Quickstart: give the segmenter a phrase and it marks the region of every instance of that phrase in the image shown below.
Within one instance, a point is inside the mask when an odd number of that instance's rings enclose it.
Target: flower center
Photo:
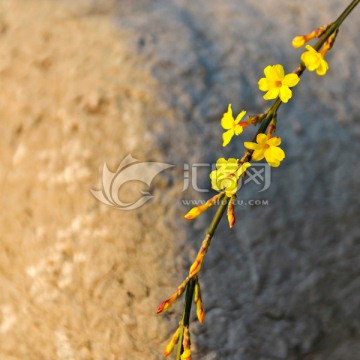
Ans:
[[[275,86],[277,87],[281,87],[282,85],[282,81],[280,80],[276,81],[275,82]]]

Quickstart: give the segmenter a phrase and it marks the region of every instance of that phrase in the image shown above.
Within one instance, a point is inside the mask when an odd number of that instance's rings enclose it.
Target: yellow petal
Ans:
[[[328,69],[328,64],[323,58],[321,62],[320,60],[320,64],[318,68],[317,69],[316,73],[320,76],[324,76],[326,73]]]
[[[266,136],[264,133],[261,133],[257,135],[256,139],[257,143],[261,145],[266,143],[268,140],[267,134]]]
[[[279,88],[273,88],[271,89],[262,97],[266,100],[271,100],[277,98],[279,94]]]
[[[234,131],[235,130],[231,129],[229,130],[224,133],[223,132],[222,138],[223,136],[223,147],[225,147],[231,140],[234,135]]]
[[[273,167],[278,167],[280,164],[280,160],[275,158],[270,151],[266,151],[265,154],[265,158],[269,165]]]
[[[251,163],[247,162],[243,163],[237,171],[237,175],[238,177],[242,175],[250,166],[251,168]]]
[[[260,149],[254,151],[252,155],[252,159],[255,161],[259,161],[263,159],[264,158],[265,150],[264,148],[260,148]]]
[[[230,186],[225,189],[225,193],[227,197],[231,197],[236,193],[238,189],[237,188],[237,184]]]
[[[311,53],[315,54],[319,54],[318,53],[311,45],[307,45],[305,46],[306,50],[307,50]]]
[[[246,113],[246,111],[244,110],[240,112],[236,118],[235,123],[236,124],[238,124],[242,118],[243,118]]]
[[[273,137],[268,140],[267,141],[266,143],[271,146],[279,146],[281,143],[281,138],[278,136],[274,137]]]
[[[253,142],[244,142],[245,149],[246,148],[250,150],[255,150],[258,146],[259,145]]]
[[[216,168],[219,169],[226,165],[227,164],[227,160],[226,162],[225,158],[219,158],[216,163]]]
[[[279,167],[280,163],[281,162],[277,160],[271,161],[267,160],[268,164],[272,167]]]
[[[264,70],[265,77],[269,79],[273,79],[274,72],[273,71],[273,67],[270,65],[268,65]]]
[[[269,90],[271,86],[270,85],[271,82],[266,78],[261,78],[258,82],[258,84],[259,90],[263,91],[267,91]]]
[[[288,101],[292,96],[292,91],[286,86],[282,86],[280,89],[279,95],[282,102],[287,103]]]
[[[278,64],[276,65],[274,65],[274,71],[276,75],[277,79],[275,80],[283,80],[284,78],[284,69],[282,65]]]
[[[265,157],[268,152],[273,158],[281,161],[282,160],[285,158],[285,153],[281,148],[272,146],[266,151]]]
[[[223,114],[223,116],[221,120],[221,126],[225,129],[227,130],[232,128],[234,123],[234,117],[233,119],[231,104],[228,105],[228,110],[227,112]]]
[[[282,84],[289,87],[293,87],[297,85],[300,80],[299,76],[296,74],[287,74],[284,78]]]
[[[219,189],[218,182],[218,172],[219,171],[215,170],[210,173],[211,185],[212,189],[219,191],[222,189],[220,187]]]
[[[252,159],[255,161],[259,161],[263,159],[264,157],[265,149],[261,148],[262,149],[255,150],[252,155]]]
[[[227,166],[231,168],[231,167],[235,166],[237,168],[238,159],[234,158],[229,158],[227,161]]]
[[[237,136],[241,134],[243,132],[243,128],[242,126],[238,124],[235,128],[235,135],[237,135]]]

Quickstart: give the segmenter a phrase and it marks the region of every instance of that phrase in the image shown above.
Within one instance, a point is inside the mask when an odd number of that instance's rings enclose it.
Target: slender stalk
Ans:
[[[343,22],[349,15],[358,4],[359,4],[360,0],[353,0],[343,12],[333,23],[328,29],[320,38],[316,44],[315,43],[314,49],[318,51],[328,38],[340,27]]]
[[[180,360],[183,352],[183,344],[184,326],[189,326],[190,322],[190,315],[194,292],[196,280],[195,278],[191,278],[188,283],[186,291],[184,309],[182,318],[181,323],[182,328],[179,336],[177,354],[176,360]],[[227,206],[229,200],[228,197],[223,197],[220,199],[221,203],[210,225],[207,230],[206,235],[210,241],[216,230],[222,218]]]
[[[183,344],[184,330],[184,326],[189,326],[190,322],[190,315],[193,297],[196,280],[195,278],[191,279],[190,279],[187,285],[186,293],[185,298],[185,302],[182,319],[181,324],[182,322],[182,329],[179,337],[178,344],[177,355],[176,359],[179,360],[181,359],[181,355],[183,352]]]

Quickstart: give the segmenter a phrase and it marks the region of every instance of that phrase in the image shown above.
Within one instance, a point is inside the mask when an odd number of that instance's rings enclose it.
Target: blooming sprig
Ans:
[[[221,120],[221,126],[226,130],[223,134],[223,145],[224,147],[229,144],[229,143],[234,135],[238,136],[239,135],[243,132],[243,128],[244,128],[250,124],[246,122],[240,122],[244,116],[245,116],[246,112],[245,110],[241,111],[237,116],[235,120],[232,112],[232,106],[230,103],[228,106],[228,110],[227,112],[223,114],[223,116]]]
[[[213,170],[210,174],[211,183],[214,190],[221,191],[225,191],[226,196],[230,197],[235,194],[237,190],[239,177],[245,173],[246,169],[252,165],[248,162],[239,164],[239,160],[234,158],[230,158],[227,160],[223,158],[219,158],[216,163],[216,170]]]
[[[315,71],[319,75],[325,75],[328,69],[328,65],[324,58],[326,54],[332,47],[335,41],[339,28],[344,20],[359,3],[359,0],[352,0],[352,2],[334,22],[319,28],[306,35],[301,35],[294,38],[292,44],[296,48],[306,45],[306,51],[301,55],[301,62],[293,73],[286,74],[282,65],[269,65],[264,70],[265,76],[258,81],[259,90],[266,92],[263,99],[268,100],[276,99],[270,108],[264,112],[247,118],[247,121],[241,121],[246,113],[243,109],[234,119],[231,103],[221,119],[221,126],[225,131],[222,136],[224,147],[228,144],[234,136],[239,136],[247,125],[260,125],[255,138],[252,142],[245,142],[243,146],[247,149],[241,159],[231,158],[227,159],[221,158],[216,162],[216,169],[210,173],[211,185],[213,189],[221,192],[203,204],[193,208],[184,217],[192,220],[214,205],[220,203],[217,211],[207,230],[203,241],[195,259],[190,267],[188,275],[178,287],[171,297],[162,302],[157,309],[157,313],[161,313],[171,308],[175,301],[186,291],[183,315],[178,328],[172,337],[163,354],[167,357],[173,350],[177,342],[178,348],[176,360],[191,360],[190,322],[191,302],[195,303],[198,320],[202,323],[205,314],[200,292],[199,275],[213,236],[227,208],[227,217],[230,228],[234,226],[236,195],[240,178],[246,176],[246,169],[251,166],[249,160],[259,161],[265,158],[271,167],[278,167],[285,156],[284,151],[280,148],[281,138],[274,135],[277,127],[277,112],[281,104],[288,102],[292,95],[291,88],[297,85],[304,70]],[[305,43],[315,38],[320,38],[313,47]]]
[[[285,154],[283,150],[278,147],[281,143],[281,137],[269,137],[263,133],[259,133],[256,138],[256,142],[245,142],[244,145],[247,149],[253,150],[252,157],[253,161],[259,161],[265,158],[269,165],[273,167],[278,167],[281,161],[285,158]]]
[[[262,97],[266,100],[271,100],[280,97],[282,102],[287,103],[292,96],[292,92],[289,88],[296,86],[300,80],[299,76],[297,74],[293,73],[285,75],[283,66],[279,64],[275,65],[271,65],[267,66],[264,70],[265,77],[260,79],[258,82],[259,89],[267,93]]]

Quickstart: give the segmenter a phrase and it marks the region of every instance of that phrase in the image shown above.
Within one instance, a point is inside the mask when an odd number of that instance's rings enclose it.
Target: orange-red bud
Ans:
[[[181,296],[185,289],[188,282],[188,278],[184,280],[177,289],[175,293],[169,298],[163,301],[159,306],[157,310],[157,314],[164,312],[171,308],[171,307],[176,300]]]
[[[235,222],[234,206],[235,200],[235,196],[234,197],[233,195],[228,204],[227,216],[230,229],[231,228],[234,226]]]
[[[224,195],[222,194],[221,193],[216,195],[210,199],[204,204],[193,208],[184,216],[185,218],[190,220],[194,219],[211,207],[215,205],[218,200]]]

